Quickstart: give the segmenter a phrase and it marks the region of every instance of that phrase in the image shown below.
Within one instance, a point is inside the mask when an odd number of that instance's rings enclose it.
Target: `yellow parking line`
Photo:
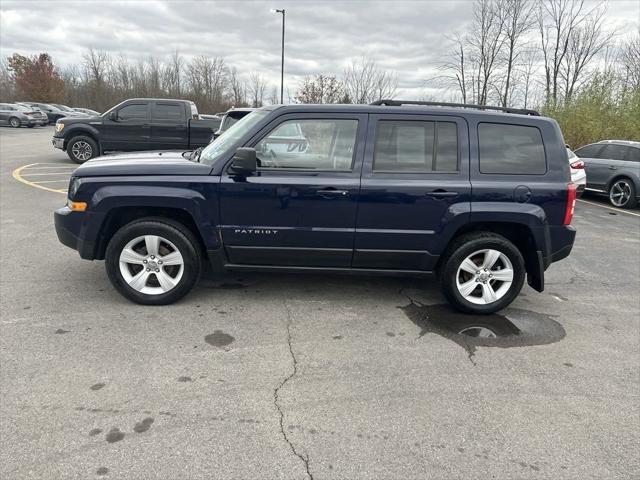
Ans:
[[[581,199],[577,199],[578,202],[581,202],[596,206],[610,210],[621,213],[640,217],[640,214],[612,207],[589,201]]]
[[[65,178],[61,180],[41,180],[43,181],[38,180],[37,182],[32,182],[38,185],[42,184],[43,183],[58,183],[62,182],[69,183],[69,179],[67,178]]]
[[[49,172],[51,173],[23,173],[22,176],[25,177],[40,177],[44,175],[68,175],[68,173],[66,172],[57,172],[53,173]],[[26,171],[30,172],[32,170],[30,169]]]
[[[56,193],[60,193],[64,194],[68,193],[66,189],[55,189],[49,188],[45,186],[39,185],[24,178],[21,173],[26,168],[35,166],[40,164],[37,163],[31,164],[25,165],[14,170],[12,173],[13,178],[20,182],[33,187]]]

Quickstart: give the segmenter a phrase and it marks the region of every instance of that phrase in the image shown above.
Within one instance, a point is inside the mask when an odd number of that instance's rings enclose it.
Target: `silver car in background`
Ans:
[[[636,141],[610,140],[605,140],[581,147],[574,152],[584,161],[587,178],[587,185],[586,190],[606,194],[609,198],[610,203],[614,206],[622,208],[632,208],[637,205],[640,193],[640,142]]]

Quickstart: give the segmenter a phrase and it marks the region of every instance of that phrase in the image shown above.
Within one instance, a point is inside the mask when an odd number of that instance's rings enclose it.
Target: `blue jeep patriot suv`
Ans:
[[[140,304],[158,305],[172,303],[187,294],[198,281],[204,260],[216,271],[322,272],[422,276],[437,275],[449,302],[463,312],[488,314],[508,306],[520,292],[525,279],[538,292],[544,289],[544,272],[550,264],[570,254],[576,231],[570,224],[575,201],[564,139],[556,122],[533,111],[422,102],[381,101],[371,105],[310,105],[268,106],[252,112],[204,149],[191,152],[152,152],[103,157],[89,161],[75,170],[70,180],[67,205],[55,212],[56,231],[61,243],[77,250],[83,259],[104,259],[108,276],[118,292]]]

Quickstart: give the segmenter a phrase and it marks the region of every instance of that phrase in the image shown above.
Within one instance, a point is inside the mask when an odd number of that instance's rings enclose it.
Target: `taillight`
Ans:
[[[585,165],[583,161],[581,160],[576,160],[570,164],[572,169],[584,169],[585,167]]]
[[[570,225],[574,212],[575,205],[576,201],[576,185],[572,183],[569,183],[568,186],[566,207],[565,208],[565,213],[563,223],[563,225]]]

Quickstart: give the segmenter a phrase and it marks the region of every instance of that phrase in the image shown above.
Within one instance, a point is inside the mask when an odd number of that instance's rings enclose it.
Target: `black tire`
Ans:
[[[97,143],[92,137],[81,135],[72,137],[68,142],[66,149],[69,158],[76,163],[80,164],[84,163],[92,158],[99,156],[99,148]]]
[[[29,128],[33,128],[36,126],[33,124],[28,124],[27,127]]]
[[[9,120],[9,125],[14,128],[18,128],[21,126],[21,122],[19,118],[15,117],[11,117]]]
[[[489,232],[476,232],[461,236],[455,240],[448,249],[443,258],[440,269],[440,279],[444,295],[454,308],[465,313],[478,314],[492,314],[508,306],[518,295],[524,283],[526,271],[524,259],[517,247],[503,236]],[[475,252],[486,249],[496,250],[505,255],[511,263],[513,270],[513,279],[511,285],[501,298],[491,303],[485,304],[476,304],[467,300],[458,290],[456,283],[459,267],[466,258]]]
[[[199,244],[191,231],[180,223],[164,218],[147,217],[130,223],[119,229],[110,240],[106,249],[105,260],[106,271],[112,284],[123,296],[136,303],[146,305],[164,305],[174,303],[186,295],[195,285],[199,279],[201,271],[201,252]],[[154,294],[145,294],[131,287],[124,278],[120,269],[120,255],[125,246],[136,238],[145,235],[157,235],[171,242],[181,254],[184,262],[184,269],[181,277],[176,286],[164,293]]]
[[[611,205],[618,208],[628,209],[636,207],[637,203],[636,193],[636,189],[633,180],[625,177],[621,177],[614,180],[609,187],[608,192],[608,198]],[[618,202],[618,204],[616,204],[613,197],[614,191],[614,187],[623,183],[626,185],[625,189],[628,188],[629,196],[627,200],[622,203]]]

